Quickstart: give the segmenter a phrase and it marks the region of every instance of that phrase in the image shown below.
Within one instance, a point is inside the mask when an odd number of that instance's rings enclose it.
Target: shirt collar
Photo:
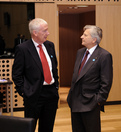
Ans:
[[[32,39],[32,40],[34,44],[36,48],[39,44]],[[43,47],[43,44],[42,45]]]
[[[96,45],[94,46],[90,49],[88,50],[91,55],[92,55],[92,54],[96,48],[98,46]]]

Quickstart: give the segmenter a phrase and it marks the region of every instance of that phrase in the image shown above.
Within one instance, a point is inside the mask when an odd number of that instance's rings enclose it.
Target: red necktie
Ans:
[[[89,51],[87,50],[83,60],[81,64],[79,69],[79,73],[78,73],[79,75],[86,61],[87,57],[89,53]]]
[[[49,85],[50,83],[52,80],[52,79],[49,67],[47,60],[42,48],[42,45],[38,45],[39,49],[40,48],[39,52],[42,64],[44,74],[44,78],[45,82],[47,82]]]

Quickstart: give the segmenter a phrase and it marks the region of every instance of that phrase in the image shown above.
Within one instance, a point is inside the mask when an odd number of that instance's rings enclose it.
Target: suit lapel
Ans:
[[[74,68],[73,78],[73,82],[77,82],[76,81],[78,77],[78,74],[81,62],[83,57],[86,50],[86,48],[82,48],[84,49],[80,49],[77,53],[76,60]]]
[[[44,46],[45,46],[47,51],[52,63],[52,67],[53,65],[53,56],[54,58],[53,53],[53,49],[50,43],[49,44],[47,40],[45,43],[44,41]]]
[[[42,68],[41,60],[40,59],[36,49],[31,39],[28,43],[28,46],[27,47],[31,55],[40,69],[42,71],[43,71]]]
[[[86,48],[80,53],[79,53],[75,66],[76,77],[77,75],[78,77],[78,74],[81,62],[83,57],[86,50]]]
[[[91,67],[95,64],[99,57],[99,46],[97,46],[97,47],[93,53],[90,57],[86,64],[85,65],[83,69],[77,79],[76,82],[86,74],[86,73],[90,68]]]
[[[51,50],[49,42],[47,45],[46,42],[48,41],[44,42],[44,46],[45,46],[48,53],[51,59]]]

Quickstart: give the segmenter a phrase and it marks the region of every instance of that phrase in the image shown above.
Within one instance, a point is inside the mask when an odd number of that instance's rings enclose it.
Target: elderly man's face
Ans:
[[[39,44],[41,44],[45,42],[46,41],[49,34],[48,29],[48,24],[44,23],[42,25],[41,23],[40,30],[37,32],[36,37],[37,39]]]
[[[90,34],[90,29],[86,29],[81,37],[82,41],[82,45],[88,48],[89,48],[93,47],[91,46],[95,44],[95,39],[92,38]]]

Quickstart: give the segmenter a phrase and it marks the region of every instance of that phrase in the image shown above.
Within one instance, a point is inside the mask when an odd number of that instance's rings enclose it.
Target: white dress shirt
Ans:
[[[85,65],[88,60],[93,53],[97,46],[96,44],[95,46],[94,46],[90,49],[89,50],[87,49],[89,52],[88,56],[87,57],[86,61],[84,65]],[[86,52],[85,53],[86,55]],[[84,56],[85,56],[85,55],[84,54]]]
[[[50,84],[48,84],[48,83],[44,81],[43,85],[48,85],[53,84],[55,82],[52,72],[52,65],[51,60],[49,56],[45,46],[43,45],[45,44],[42,44],[42,48],[44,53],[45,53],[46,58],[49,65],[50,73],[51,73],[52,81],[51,80]],[[40,48],[37,46],[40,44],[37,43],[32,39],[33,42],[37,51],[40,58],[41,59],[39,52]]]

